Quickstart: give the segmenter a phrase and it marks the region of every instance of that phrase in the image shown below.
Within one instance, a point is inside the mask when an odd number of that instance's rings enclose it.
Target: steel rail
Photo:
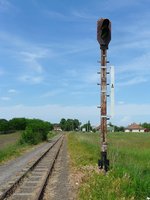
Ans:
[[[49,148],[29,167],[29,169],[19,176],[15,182],[9,187],[0,194],[0,200],[9,199],[9,198],[14,199],[10,197],[16,192],[16,190],[19,188],[24,184],[25,178],[26,180],[29,175],[30,177],[30,173],[34,172],[34,170],[44,159],[47,155],[51,153],[51,152],[56,146],[60,141],[60,144],[57,149],[53,159],[52,162],[52,164],[47,171],[46,175],[45,175],[44,179],[41,180],[42,184],[39,185],[41,185],[40,188],[38,186],[38,192],[36,189],[36,192],[33,191],[34,195],[31,194],[23,196],[23,199],[34,199],[36,200],[41,199],[42,195],[48,179],[53,169],[55,162],[57,158],[62,145],[63,139],[63,135],[60,136],[55,140]],[[20,200],[21,200],[21,194],[19,199]],[[13,198],[16,199],[18,198]],[[26,197],[28,198],[25,198]]]

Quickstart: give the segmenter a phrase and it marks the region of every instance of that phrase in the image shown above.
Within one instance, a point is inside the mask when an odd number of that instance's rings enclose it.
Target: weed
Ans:
[[[101,173],[96,170],[91,171],[84,168],[85,178],[82,182],[80,186],[79,195],[78,199],[85,200],[137,200],[143,200],[150,196],[150,181],[149,177],[150,171],[150,134],[146,133],[136,134],[138,133],[114,133],[112,134],[108,134],[108,140],[109,144],[108,155],[110,162],[110,168],[109,172],[105,175]],[[77,134],[78,133],[73,133],[68,135],[68,148],[70,153],[71,161],[72,166],[79,170],[83,170],[83,166],[93,165],[94,166],[96,165],[100,155],[99,134],[92,133],[90,134],[83,133]]]

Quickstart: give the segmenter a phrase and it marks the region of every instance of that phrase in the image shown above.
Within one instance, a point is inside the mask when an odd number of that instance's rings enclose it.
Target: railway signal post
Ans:
[[[108,121],[107,114],[107,51],[109,43],[111,39],[111,24],[110,20],[105,18],[106,19],[102,18],[97,21],[97,39],[100,45],[101,53],[101,68],[100,72],[101,76],[100,75],[101,89],[101,107],[100,105],[101,110],[100,115],[101,113],[101,118],[100,122],[101,126],[100,125],[101,135],[101,158],[98,162],[98,165],[100,169],[104,169],[106,173],[107,172],[109,167],[109,161],[107,158],[107,119]]]

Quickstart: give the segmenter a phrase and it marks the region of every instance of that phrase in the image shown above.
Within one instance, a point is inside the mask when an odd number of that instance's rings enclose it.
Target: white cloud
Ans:
[[[52,19],[58,20],[69,21],[84,20],[91,20],[96,19],[96,16],[89,14],[91,12],[88,10],[84,10],[83,12],[83,8],[82,10],[72,10],[72,11],[65,14],[64,13],[50,10],[44,10],[43,13],[48,17]]]
[[[129,80],[125,80],[117,84],[117,86],[127,86],[134,85],[147,82],[148,81],[147,78],[143,77],[135,77]]]
[[[18,79],[23,82],[30,84],[38,84],[43,82],[44,78],[45,77],[39,76],[32,76],[28,75],[24,75],[18,78]]]
[[[76,10],[72,11],[72,13],[71,13],[73,17],[78,18],[81,20],[81,19],[84,20],[91,20],[96,19],[97,16],[96,16],[89,14],[91,12],[88,10],[83,11],[83,8],[82,11]]]
[[[1,31],[0,34],[0,41],[2,44],[0,48],[0,50],[5,51],[6,54],[8,54],[8,56],[15,58],[15,60],[19,61],[19,62],[21,61],[23,66],[24,66],[23,70],[29,70],[30,72],[32,71],[40,74],[44,72],[44,68],[40,62],[42,60],[47,59],[45,58],[50,58],[54,56],[54,54],[50,47],[44,47],[44,45],[39,45],[32,43],[29,42],[15,35],[11,34],[10,33]],[[6,44],[8,45],[8,48],[6,48]],[[3,44],[4,46],[5,48],[3,48]]]
[[[54,11],[50,10],[52,11],[48,10],[44,10],[43,12],[47,17],[57,20],[57,19],[61,20],[59,19],[64,20],[69,20],[69,18],[65,15],[59,12]]]
[[[56,90],[51,90],[51,91],[44,93],[46,94],[44,94],[40,96],[45,98],[46,97],[53,97],[58,95],[64,92],[64,90],[62,89],[54,89]]]
[[[115,111],[116,109],[116,115],[121,115],[130,116],[134,116],[138,115],[139,116],[150,115],[150,104],[125,104],[121,105],[116,105]]]
[[[68,69],[65,71],[66,75],[67,75],[71,77],[77,77],[78,75],[78,74],[77,70],[73,69]]]
[[[15,117],[20,117],[35,118],[39,118],[45,120],[47,120],[53,122],[59,122],[61,118],[76,118],[82,121],[83,123],[89,121],[87,120],[91,120],[91,122],[95,123],[95,117],[96,119],[96,124],[98,123],[99,119],[99,113],[97,108],[95,107],[97,106],[71,106],[53,105],[33,106],[15,105],[17,106],[1,107],[0,106],[1,114],[2,112],[1,117],[8,119]]]
[[[122,102],[116,105],[115,106],[115,116],[111,120],[113,124],[126,126],[134,122],[138,123],[147,122],[149,121],[150,112],[150,104],[128,104],[123,102],[122,104]]]
[[[0,68],[0,76],[1,76],[5,73],[3,69]]]
[[[45,57],[49,57],[51,55],[50,52],[48,54],[48,50],[44,48],[34,48],[33,52],[31,51],[21,51],[20,54],[22,58],[22,59],[27,65],[31,69],[38,73],[42,73],[43,72],[43,68],[42,66],[39,62],[39,60],[45,58]]]
[[[3,101],[9,101],[10,99],[10,97],[1,97],[0,99]]]
[[[100,82],[100,80],[99,75],[96,73],[96,69],[95,72],[87,72],[84,78],[85,78],[85,81],[90,84],[95,84]]]
[[[116,85],[121,86],[135,85],[137,84],[149,82],[150,78],[150,63],[147,61],[150,60],[150,52],[148,52],[144,54],[135,58],[129,62],[124,65],[118,67],[117,65],[115,68],[116,69],[115,71],[116,75],[115,75],[117,82],[116,80]]]
[[[17,93],[17,90],[13,89],[9,89],[8,92],[9,93],[13,94]]]
[[[26,52],[25,54],[25,52],[21,52],[21,53],[23,57],[23,59],[26,63],[28,68],[30,65],[30,69],[31,69],[39,73],[42,73],[43,72],[43,68],[38,62],[35,57],[35,54],[30,53],[30,54]]]
[[[47,120],[53,122],[59,122],[61,118],[76,118],[80,120],[80,121],[84,123],[89,120],[90,120],[93,125],[98,125],[100,122],[100,117],[99,110],[95,107],[97,106],[70,106],[58,105],[52,104],[54,105],[33,106],[18,105],[14,106],[4,107],[0,107],[1,113],[1,117],[8,119],[15,117],[16,117],[39,118],[45,120]],[[125,104],[116,105],[115,110],[115,116],[112,120],[114,124],[121,125],[125,125],[125,126],[133,122],[142,122],[146,121],[147,117],[149,118],[150,113],[149,112],[150,108],[150,104],[127,104],[123,103]]]
[[[146,2],[147,0],[139,1],[135,0],[118,1],[110,0],[108,0],[104,2],[103,8],[104,12],[109,11],[113,12],[114,11],[116,12],[122,10],[122,9],[126,9],[126,8],[130,7],[134,6],[132,7],[141,6],[139,5],[143,4],[145,3],[143,1],[145,1],[146,4]],[[101,3],[100,1],[99,7],[101,7]]]
[[[118,104],[120,105],[122,105],[126,102],[122,101],[119,101]]]

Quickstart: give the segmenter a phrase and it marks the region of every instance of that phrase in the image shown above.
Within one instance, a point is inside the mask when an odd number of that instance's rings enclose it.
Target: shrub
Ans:
[[[31,127],[27,127],[25,131],[22,133],[20,141],[22,144],[25,143],[33,144],[37,144],[41,141],[40,134],[39,132],[34,132]]]
[[[39,142],[47,140],[47,136],[49,131],[51,128],[51,124],[49,122],[45,122],[41,120],[37,119],[32,119],[34,120],[29,120],[25,131],[22,134],[20,142],[22,143],[26,143],[35,144],[39,143]]]

